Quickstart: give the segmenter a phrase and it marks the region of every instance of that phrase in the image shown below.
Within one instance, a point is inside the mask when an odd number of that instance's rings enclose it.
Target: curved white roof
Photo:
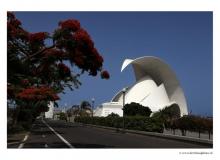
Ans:
[[[177,78],[175,74],[171,69],[168,64],[167,64],[159,58],[150,56],[145,56],[133,60],[131,59],[126,59],[123,64],[121,70],[122,71],[129,65],[131,64],[133,68],[136,80],[136,82],[147,76],[150,76],[159,87],[162,83],[163,84],[170,102],[175,102],[180,106],[181,114],[181,115],[188,114],[186,100],[183,91]],[[122,91],[119,91],[114,97],[111,101],[118,101],[122,94]]]

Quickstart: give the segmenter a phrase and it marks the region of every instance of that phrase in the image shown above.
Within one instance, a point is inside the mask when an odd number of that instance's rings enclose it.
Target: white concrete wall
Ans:
[[[109,108],[103,108],[103,112],[102,116],[106,117],[107,116],[112,113],[118,114],[118,115],[122,117],[123,116],[123,112],[122,108],[113,108],[107,107]]]
[[[158,111],[158,110],[163,108],[169,104],[170,104],[170,102],[164,86],[164,84],[162,84],[159,86],[157,86],[155,82],[148,76],[146,76],[140,80],[134,85],[131,88],[131,89],[126,92],[125,97],[125,104],[129,104],[133,102],[138,103],[144,106],[148,106],[153,112]],[[119,99],[119,103],[123,104],[123,95],[121,95]]]
[[[118,103],[114,103],[110,102],[108,103],[103,103],[102,106],[101,106],[94,111],[94,116],[96,116],[101,117],[101,116],[105,117],[112,113],[118,114],[119,116],[123,116],[122,104]]]
[[[126,94],[125,98],[125,102],[126,104],[128,103],[135,102],[139,103],[145,98],[151,94],[157,87],[156,83],[148,76],[147,76],[143,78],[139,81],[132,87],[131,88]]]
[[[94,116],[102,116],[102,106],[100,106],[94,110],[93,113]]]
[[[158,110],[163,108],[169,104],[170,102],[165,89],[163,84],[160,85],[160,86],[153,90],[152,91],[148,97],[142,101],[140,102],[138,102],[144,106],[148,106],[152,111],[153,112],[158,111]]]

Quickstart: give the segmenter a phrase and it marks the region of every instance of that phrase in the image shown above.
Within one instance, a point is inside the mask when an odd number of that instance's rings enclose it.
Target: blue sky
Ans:
[[[60,20],[70,19],[76,19],[80,21],[82,26],[86,29],[91,36],[97,49],[104,58],[104,68],[110,72],[111,76],[110,80],[102,80],[99,76],[95,77],[88,76],[86,72],[80,79],[82,85],[79,89],[72,91],[66,90],[66,94],[61,95],[60,106],[78,104],[83,100],[91,101],[94,96],[96,105],[109,101],[122,87],[129,86],[135,82],[132,68],[130,67],[121,73],[120,70],[122,63],[126,58],[135,58],[143,56],[156,56],[161,58],[169,64],[176,74],[185,93],[189,111],[192,110],[193,114],[212,115],[213,109],[213,67],[213,51],[212,47],[213,43],[213,29],[212,12],[16,12],[17,18],[21,20],[24,28],[32,32],[46,31],[52,33]]]

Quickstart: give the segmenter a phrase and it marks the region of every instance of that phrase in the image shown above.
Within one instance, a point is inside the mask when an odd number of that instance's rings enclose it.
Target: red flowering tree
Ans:
[[[58,100],[60,98],[56,95],[62,92],[66,86],[72,90],[80,85],[79,76],[85,72],[92,76],[96,76],[99,72],[102,78],[108,79],[110,77],[108,71],[102,71],[103,59],[94,45],[94,43],[87,31],[82,28],[79,21],[72,19],[59,22],[57,27],[52,34],[45,32],[30,33],[23,28],[21,23],[12,12],[8,12],[7,17],[7,37],[8,59],[7,57],[8,73],[7,78],[8,100],[12,100],[16,103],[18,108],[28,108],[32,107],[41,108],[40,111],[46,111],[49,102]],[[66,65],[69,61],[74,68],[74,66],[78,68],[79,73],[74,72]]]
[[[109,79],[110,77],[109,73],[105,70],[106,71],[102,71],[101,74],[101,78],[104,79]]]

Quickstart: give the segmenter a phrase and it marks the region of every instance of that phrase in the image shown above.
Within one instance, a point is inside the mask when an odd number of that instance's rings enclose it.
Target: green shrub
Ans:
[[[65,113],[61,112],[60,114],[59,112],[59,119],[62,120],[67,120],[67,117]]]
[[[148,107],[142,106],[142,105],[138,103],[133,102],[129,104],[126,104],[124,107],[124,115],[127,116],[145,116],[149,117],[152,112],[150,108]]]
[[[162,119],[160,120],[164,121],[165,124],[176,119],[180,118],[180,109],[178,105],[179,104],[173,103],[175,104],[171,104],[171,105],[159,110],[160,111],[158,111],[154,113],[153,113],[152,117],[159,119]],[[167,125],[169,125],[168,123]]]
[[[204,132],[208,132],[209,133],[209,137],[210,139],[210,135],[213,131],[213,120],[209,118],[199,116],[191,115],[185,115],[168,123],[168,120],[165,124],[165,127],[168,128],[175,130],[176,129],[180,129],[182,132],[184,136],[185,134],[185,132],[188,131],[198,132],[200,138],[200,133]]]
[[[158,120],[149,117],[139,116],[129,116],[131,117],[126,117],[124,118],[125,124],[125,128],[128,129],[135,130],[139,130],[153,132],[158,132],[162,133],[163,131],[163,125],[161,121],[156,121]],[[110,116],[106,117],[76,117],[75,121],[78,122],[87,124],[91,124],[105,126],[118,128],[122,128],[123,126],[123,117],[115,117]]]
[[[117,114],[112,112],[112,113],[107,116],[108,117],[121,117]]]

